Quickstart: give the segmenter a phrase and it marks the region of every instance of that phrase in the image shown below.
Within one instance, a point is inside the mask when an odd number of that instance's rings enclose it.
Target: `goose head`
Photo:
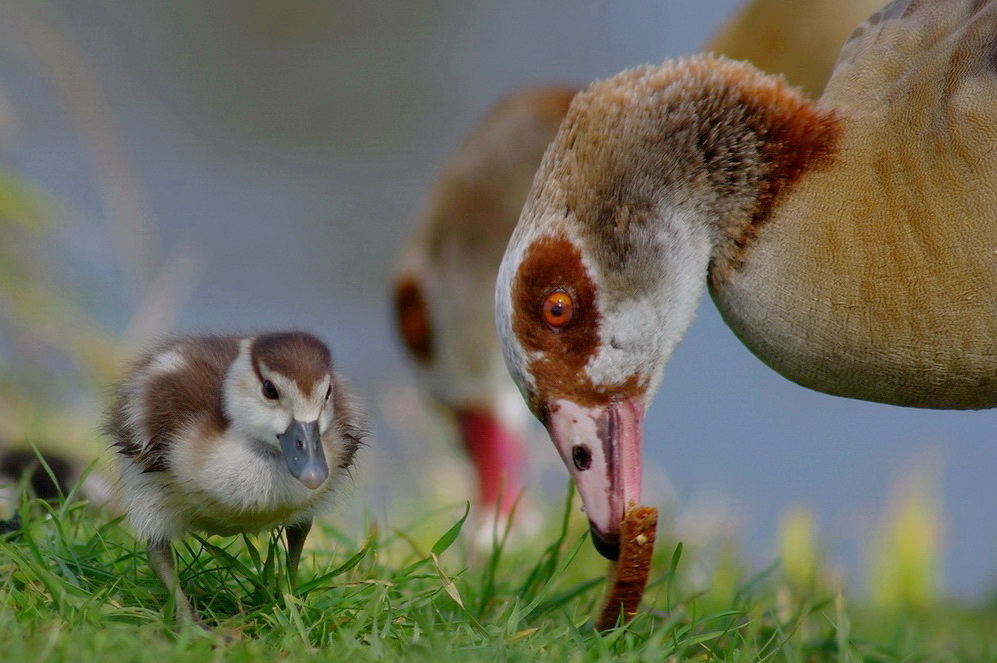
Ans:
[[[638,288],[614,278],[583,239],[570,233],[562,215],[551,211],[535,218],[540,226],[546,216],[552,227],[531,237],[515,236],[499,276],[497,309],[499,334],[508,368],[533,414],[544,424],[581,495],[597,550],[610,560],[618,558],[619,528],[628,506],[640,503],[642,428],[643,414],[661,378],[662,368],[675,343],[676,326],[655,297],[677,286],[663,274]]]
[[[716,77],[706,62],[694,61],[655,67],[641,67],[593,84],[574,98],[559,133],[547,151],[502,262],[496,286],[496,323],[506,365],[533,414],[545,425],[582,498],[597,549],[610,560],[618,557],[620,524],[629,505],[640,503],[642,428],[643,415],[661,381],[664,366],[691,322],[702,295],[719,225],[701,222],[706,218],[725,218],[751,206],[757,194],[736,180],[751,168],[731,169],[731,176],[713,177],[703,162],[704,125],[710,125],[696,104]],[[725,159],[729,147],[719,143],[713,158]]]

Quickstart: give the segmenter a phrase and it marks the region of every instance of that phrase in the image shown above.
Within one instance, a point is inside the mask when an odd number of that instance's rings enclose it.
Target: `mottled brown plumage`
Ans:
[[[128,377],[117,386],[106,428],[119,452],[131,459],[145,471],[163,471],[167,469],[166,456],[179,430],[196,422],[206,434],[218,434],[227,427],[228,421],[222,406],[220,385],[228,367],[236,357],[239,349],[237,337],[204,335],[196,338],[175,337],[165,340],[136,361],[127,372]],[[181,352],[188,367],[185,371],[167,371],[151,376],[141,387],[143,401],[143,415],[140,421],[130,422],[125,410],[128,399],[139,386],[138,382],[154,360],[169,351]],[[138,433],[138,427],[147,433]]]

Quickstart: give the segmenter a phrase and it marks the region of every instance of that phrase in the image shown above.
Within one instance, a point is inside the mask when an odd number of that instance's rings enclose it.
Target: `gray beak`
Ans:
[[[277,435],[280,445],[291,474],[309,489],[316,489],[323,483],[328,476],[328,468],[322,445],[318,421],[304,423],[294,419],[283,435]]]

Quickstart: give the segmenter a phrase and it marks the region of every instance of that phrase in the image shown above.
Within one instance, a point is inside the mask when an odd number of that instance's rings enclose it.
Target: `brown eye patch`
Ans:
[[[546,404],[555,398],[567,397],[582,405],[594,404],[605,397],[606,392],[592,384],[583,371],[585,366],[599,348],[599,316],[595,301],[595,287],[582,261],[581,253],[573,243],[563,238],[546,236],[528,246],[512,286],[513,330],[527,354],[540,352],[529,362],[528,369],[536,383],[536,391],[529,396],[529,404],[533,412],[543,418]],[[549,316],[561,325],[559,329],[549,321]],[[570,300],[570,314],[565,306]],[[551,333],[553,327],[559,333]]]
[[[513,328],[527,352],[544,351],[564,353],[569,361],[580,369],[597,350],[599,322],[595,304],[595,288],[583,264],[580,251],[567,239],[547,237],[536,241],[528,247],[514,281],[512,294],[513,312]],[[561,326],[560,333],[551,335],[549,325],[556,327],[558,322]],[[570,315],[564,306],[570,301]],[[566,325],[569,317],[572,324]]]
[[[397,284],[395,292],[395,307],[396,321],[403,340],[408,350],[416,360],[422,363],[429,363],[433,356],[433,344],[432,331],[429,319],[428,312],[422,292],[414,277],[408,276],[402,278]]]

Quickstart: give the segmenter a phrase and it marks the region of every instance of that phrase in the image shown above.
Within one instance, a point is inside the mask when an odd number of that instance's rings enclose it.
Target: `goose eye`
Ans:
[[[572,319],[573,313],[573,301],[570,295],[564,290],[558,289],[548,294],[541,307],[541,315],[544,321],[552,331],[558,331]]]
[[[265,398],[272,400],[277,400],[279,397],[279,393],[277,389],[270,380],[264,380],[262,386],[262,392]]]
[[[432,360],[433,352],[433,336],[425,300],[422,291],[414,278],[408,277],[401,281],[396,288],[395,297],[395,308],[396,320],[404,342],[411,355],[418,361],[424,364],[428,363]]]

